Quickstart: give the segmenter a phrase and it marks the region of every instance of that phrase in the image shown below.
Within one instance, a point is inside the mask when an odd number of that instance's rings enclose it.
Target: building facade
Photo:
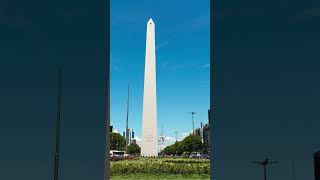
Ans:
[[[210,154],[210,128],[209,124],[205,124],[203,128],[203,150],[205,154]]]

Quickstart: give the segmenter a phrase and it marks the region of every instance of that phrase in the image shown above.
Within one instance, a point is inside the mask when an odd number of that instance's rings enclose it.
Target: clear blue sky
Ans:
[[[167,0],[159,1],[126,1],[112,0],[111,3],[111,74],[111,124],[122,133],[125,127],[126,113],[127,89],[128,83],[130,83],[131,92],[129,122],[129,127],[134,129],[136,136],[141,137],[141,126],[144,72],[146,24],[149,18],[154,19],[156,30],[156,48],[157,82],[158,127],[159,135],[163,124],[164,133],[167,138],[168,142],[172,142],[175,136],[174,132],[178,131],[178,138],[182,137],[184,133],[191,131],[192,127],[191,115],[187,113],[193,111],[199,112],[195,119],[195,126],[199,128],[201,120],[206,123],[208,121],[207,114],[209,107],[209,89],[210,85],[209,80],[210,44],[209,40],[210,34],[210,17],[209,0],[199,2],[193,1],[171,1]]]

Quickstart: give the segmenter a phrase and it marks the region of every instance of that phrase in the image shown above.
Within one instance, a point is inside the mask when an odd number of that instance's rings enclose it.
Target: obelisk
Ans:
[[[141,156],[158,156],[157,125],[157,114],[156,91],[156,69],[155,46],[155,25],[151,18],[150,19],[147,24],[146,41],[145,65],[144,80],[143,108],[142,119],[142,133],[141,152]]]

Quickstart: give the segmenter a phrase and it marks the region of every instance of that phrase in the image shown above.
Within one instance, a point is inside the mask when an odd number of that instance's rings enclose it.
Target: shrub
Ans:
[[[129,160],[133,160],[134,158],[135,157],[129,156],[125,157],[121,156],[123,157],[118,157],[114,156],[110,158],[110,161],[116,161]]]
[[[210,161],[201,160],[179,159],[175,160],[171,159],[164,159],[162,160],[159,158],[150,159],[146,158],[139,158],[141,159],[130,160],[130,161],[126,160],[122,161],[111,162],[111,175],[124,174],[140,173],[153,174],[161,173],[162,174],[200,174],[198,175],[205,174],[210,174]]]

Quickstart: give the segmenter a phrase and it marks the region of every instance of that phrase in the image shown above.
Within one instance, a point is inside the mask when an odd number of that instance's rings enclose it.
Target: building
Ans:
[[[210,128],[209,124],[205,124],[203,127],[201,123],[201,128],[199,128],[195,129],[195,135],[200,137],[202,141],[203,145],[203,153],[208,154],[210,153]]]
[[[196,130],[195,128],[195,132],[194,135],[202,137],[200,136],[202,136],[201,133],[201,128],[197,128]]]
[[[316,152],[314,154],[314,170],[315,180],[320,180],[320,151]]]
[[[209,154],[210,152],[210,128],[209,124],[205,124],[203,128],[203,145],[204,153]]]

